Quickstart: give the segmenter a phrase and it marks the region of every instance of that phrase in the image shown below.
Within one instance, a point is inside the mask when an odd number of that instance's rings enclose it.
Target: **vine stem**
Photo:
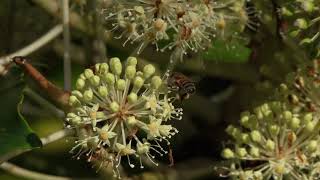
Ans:
[[[26,56],[34,52],[42,47],[54,39],[62,33],[63,29],[63,28],[61,24],[54,26],[50,31],[49,31],[41,37],[32,43],[25,47],[15,52],[5,56],[1,57],[0,58],[0,65],[4,65],[10,63],[12,58],[16,56]]]
[[[69,6],[69,0],[62,0],[63,20],[63,32],[64,50],[64,90],[66,91],[70,91],[71,89],[71,69],[70,50],[70,29],[69,22],[70,24]]]

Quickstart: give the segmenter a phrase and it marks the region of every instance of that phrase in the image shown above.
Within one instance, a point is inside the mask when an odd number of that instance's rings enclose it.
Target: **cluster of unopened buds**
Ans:
[[[180,120],[182,115],[182,109],[174,107],[173,103],[174,97],[170,98],[167,92],[166,83],[162,80],[160,76],[155,75],[155,69],[153,65],[145,65],[142,71],[137,71],[137,59],[133,57],[129,57],[123,66],[119,58],[111,58],[109,64],[105,63],[96,64],[93,69],[86,69],[80,76],[76,83],[76,87],[69,99],[69,103],[72,107],[72,111],[67,114],[66,122],[68,128],[72,128],[76,130],[76,145],[72,148],[71,152],[78,151],[74,157],[80,158],[84,153],[88,161],[97,160],[101,162],[101,166],[111,165],[115,176],[120,177],[119,168],[122,158],[125,157],[130,167],[134,169],[136,160],[140,162],[140,167],[143,168],[142,158],[145,157],[157,166],[157,164],[154,159],[156,155],[163,155],[168,152],[162,146],[163,142],[169,145],[169,139],[179,131],[170,124],[172,120]]]
[[[290,21],[291,25],[289,25],[289,29],[288,30],[291,36],[300,38],[300,44],[310,43],[314,42],[319,39],[320,33],[319,29],[320,23],[320,11],[319,13],[320,7],[320,1],[318,0],[292,0],[294,1],[289,1],[283,4],[281,4],[282,8],[281,9],[281,14],[285,17],[287,21]]]
[[[255,180],[270,179],[275,179],[280,180],[284,179],[301,180],[313,180],[319,178],[319,165],[318,161],[320,153],[319,145],[320,141],[319,130],[319,118],[311,113],[295,113],[293,109],[289,108],[286,103],[276,101],[264,104],[254,109],[254,113],[246,112],[242,114],[240,119],[241,127],[235,127],[231,125],[226,129],[227,133],[232,136],[233,140],[230,147],[226,148],[222,151],[222,156],[233,161],[233,164],[227,170],[230,172],[227,174],[235,179]],[[250,166],[243,168],[243,164],[250,164]]]
[[[196,52],[209,46],[212,39],[218,37],[224,38],[227,35],[233,35],[242,30],[243,30],[249,19],[246,9],[246,0],[237,0],[233,1],[219,0],[157,0],[135,0],[129,1],[121,0],[119,1],[114,1],[115,5],[106,9],[106,20],[112,23],[111,31],[120,30],[122,33],[116,38],[125,38],[124,46],[129,42],[139,42],[140,44],[137,50],[138,55],[148,44],[155,44],[157,50],[163,51],[169,49],[179,48],[184,53],[188,50]]]

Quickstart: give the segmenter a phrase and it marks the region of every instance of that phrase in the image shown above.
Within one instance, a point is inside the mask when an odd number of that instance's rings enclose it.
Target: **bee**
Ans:
[[[196,89],[195,84],[196,83],[183,74],[178,72],[173,72],[169,77],[167,82],[169,87],[172,91],[177,93],[177,98],[181,101],[182,101],[189,98],[190,96],[194,94]]]

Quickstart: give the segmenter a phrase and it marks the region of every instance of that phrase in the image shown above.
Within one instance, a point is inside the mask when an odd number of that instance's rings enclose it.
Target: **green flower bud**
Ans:
[[[231,136],[233,131],[234,131],[235,127],[232,125],[228,125],[228,126],[225,131],[227,132],[227,134]]]
[[[95,65],[95,72],[99,72],[100,70],[100,65],[102,64],[98,63],[96,64]]]
[[[99,72],[100,74],[104,74],[108,72],[109,68],[108,64],[107,63],[104,63],[100,64],[100,67]]]
[[[266,148],[271,151],[273,151],[275,148],[275,144],[272,140],[268,139],[270,140],[267,140],[266,144]]]
[[[292,129],[294,130],[299,128],[300,126],[300,119],[299,119],[295,117],[291,119],[290,124],[289,124]]]
[[[118,79],[120,80],[117,80],[117,84],[116,85],[117,89],[123,91],[126,87],[126,81],[122,79]]]
[[[83,79],[79,78],[76,83],[76,88],[79,90],[83,89],[83,88],[85,85],[85,81]]]
[[[89,80],[91,84],[91,85],[96,86],[98,86],[100,83],[100,77],[96,75],[92,76]]]
[[[90,69],[85,69],[84,74],[85,78],[87,79],[91,78],[94,74],[92,70]]]
[[[292,118],[293,117],[291,112],[289,111],[284,111],[283,113],[283,117],[287,122],[291,120]]]
[[[236,153],[238,156],[242,158],[246,156],[247,154],[247,152],[245,148],[236,148]]]
[[[298,18],[294,23],[294,25],[300,29],[307,29],[308,27],[308,22],[303,18]]]
[[[280,131],[280,127],[278,125],[272,124],[274,125],[269,125],[268,128],[271,135],[276,136],[278,135]]]
[[[158,89],[160,87],[162,83],[162,79],[158,76],[153,76],[151,80],[151,87],[154,89]]]
[[[260,156],[260,152],[259,148],[253,146],[251,147],[249,152],[251,156],[255,157],[259,157]]]
[[[128,96],[127,99],[128,97],[128,102],[131,103],[135,103],[137,101],[138,97],[136,93],[131,92]]]
[[[103,86],[100,86],[98,89],[99,95],[103,97],[107,97],[108,95],[108,91],[107,87]]]
[[[86,78],[84,74],[85,73],[81,73],[79,76],[80,79],[85,80],[86,80]]]
[[[257,142],[261,142],[262,137],[261,136],[260,132],[256,130],[253,130],[250,134],[252,141]]]
[[[247,128],[250,128],[249,117],[249,115],[242,115],[241,119],[240,120],[241,125]]]
[[[305,126],[304,128],[306,132],[310,133],[314,131],[316,124],[313,122],[308,122]]]
[[[246,144],[248,144],[250,141],[250,136],[246,133],[242,133],[241,136],[241,141]]]
[[[110,103],[110,108],[112,111],[113,112],[118,112],[119,110],[119,104],[118,103],[114,101],[115,102]]]
[[[282,83],[281,85],[280,83],[280,89],[279,87],[280,91],[280,92],[284,93],[288,91],[288,89],[287,85]]]
[[[144,82],[144,79],[138,76],[136,77],[135,78],[133,84],[133,90],[131,91],[136,92],[143,86]]]
[[[83,97],[84,101],[89,102],[93,99],[93,92],[90,88],[89,90],[87,90],[83,93]]]
[[[131,80],[132,79],[134,78],[136,71],[136,67],[131,65],[129,66],[127,66],[125,74],[125,77]]]
[[[77,98],[76,96],[72,95],[69,97],[69,105],[71,106],[75,106],[79,104],[80,104],[80,102]]]
[[[112,72],[116,75],[120,75],[122,71],[122,64],[120,60],[121,59],[114,57],[116,58],[111,58],[110,61],[110,67]]]
[[[308,113],[306,114],[305,114],[303,118],[305,124],[306,123],[311,122],[313,120],[313,116],[312,113]]]
[[[75,126],[79,126],[81,123],[81,117],[77,116],[75,117],[74,117],[70,120],[70,124]]]
[[[74,92],[73,90],[71,94],[75,96],[80,99],[84,98],[83,97],[82,93],[79,91],[78,90],[74,90]]]
[[[78,116],[74,113],[68,113],[67,116],[67,118],[72,118]]]
[[[153,75],[155,72],[155,67],[153,65],[150,64],[146,65],[143,69],[143,75],[145,79],[146,77],[146,79]]]
[[[229,159],[234,158],[234,154],[232,150],[228,148],[225,148],[222,152],[222,157],[226,159]]]
[[[313,152],[317,150],[318,144],[317,146],[317,141],[316,140],[313,140],[309,141],[309,142],[307,146],[307,150],[310,152]]]
[[[109,73],[107,73],[104,77],[104,78],[108,85],[114,85],[115,81],[115,78],[113,74]]]
[[[132,127],[136,125],[137,121],[134,116],[130,116],[126,119],[128,120],[126,121],[129,126]]]
[[[127,66],[136,66],[137,64],[137,58],[135,57],[128,57],[127,62]]]

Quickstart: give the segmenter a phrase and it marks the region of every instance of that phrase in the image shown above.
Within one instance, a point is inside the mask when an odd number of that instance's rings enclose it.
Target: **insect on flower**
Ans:
[[[189,78],[183,74],[178,72],[173,72],[170,76],[168,80],[168,85],[171,91],[178,93],[177,94],[177,100],[178,98],[181,102],[182,101],[189,98],[190,96],[194,94],[196,90],[195,83]]]

